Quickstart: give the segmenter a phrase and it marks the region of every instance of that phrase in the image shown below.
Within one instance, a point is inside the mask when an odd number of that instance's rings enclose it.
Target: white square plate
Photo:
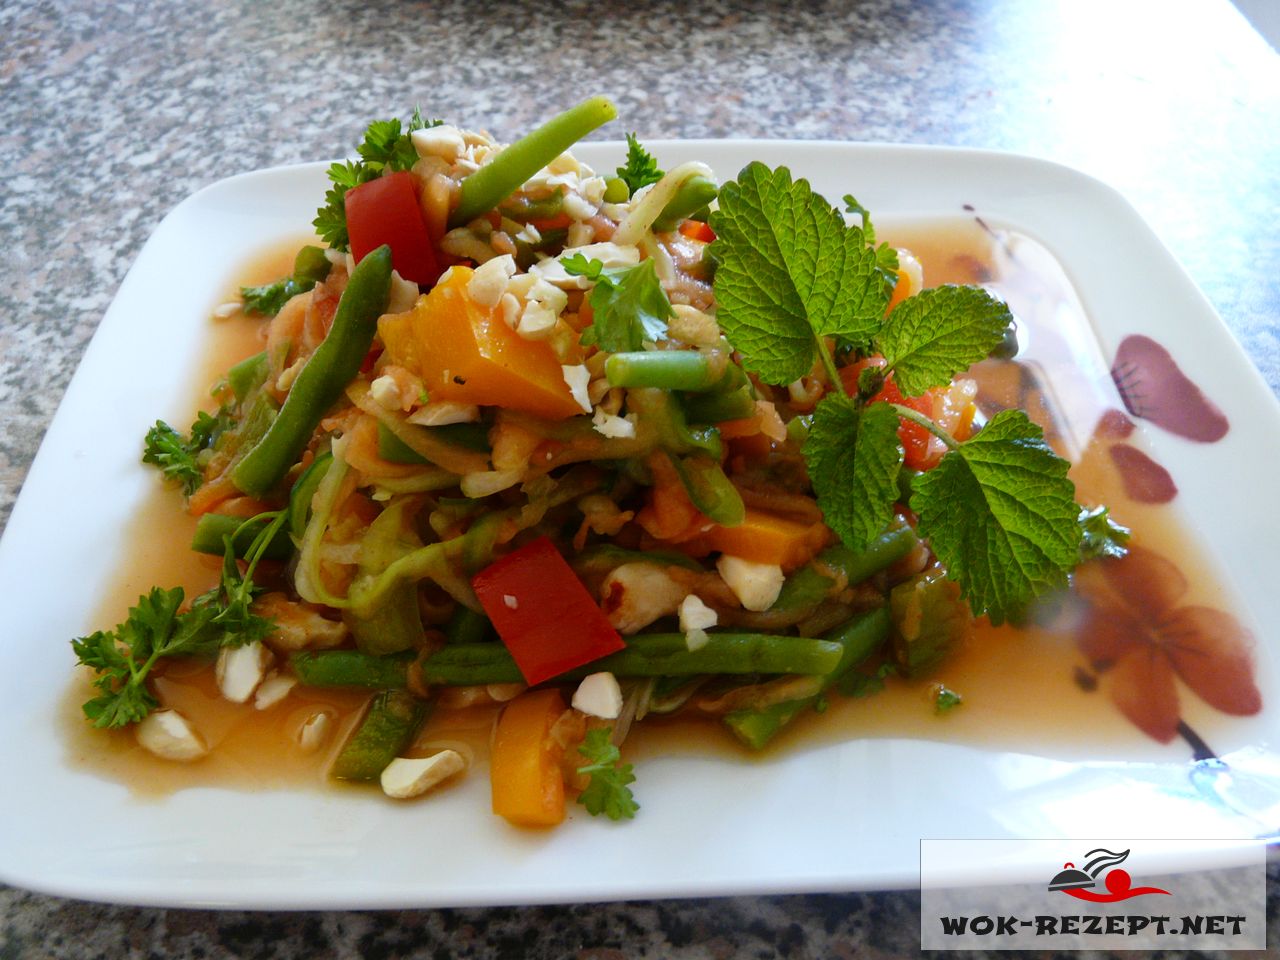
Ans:
[[[899,738],[812,745],[756,762],[686,756],[651,758],[640,768],[643,810],[633,822],[615,825],[578,816],[550,835],[516,831],[488,813],[487,779],[479,776],[427,804],[393,805],[355,791],[234,791],[209,786],[149,800],[72,765],[60,732],[74,659],[67,639],[86,632],[120,553],[119,535],[156,480],[137,460],[141,436],[191,392],[187,379],[207,334],[206,319],[245,253],[306,231],[325,189],[324,164],[267,170],[216,183],[184,201],[158,227],[123,283],[89,348],[44,441],[0,544],[0,572],[7,623],[0,649],[0,709],[5,787],[0,792],[0,878],[12,884],[61,895],[127,903],[240,908],[364,908],[516,903],[881,888],[916,884],[920,837],[1244,837],[1273,834],[1279,825],[1275,652],[1280,608],[1272,551],[1280,536],[1272,477],[1259,466],[1280,464],[1280,407],[1201,294],[1122,197],[1090,178],[1048,162],[985,152],[856,144],[711,141],[652,144],[664,164],[700,158],[727,179],[751,159],[788,166],[831,200],[851,191],[880,218],[954,216],[970,203],[988,219],[1032,236],[1054,253],[1078,290],[1105,357],[1130,333],[1157,336],[1225,412],[1233,428],[1219,444],[1195,444],[1152,430],[1151,449],[1178,479],[1184,520],[1208,535],[1213,562],[1242,598],[1234,612],[1258,638],[1263,713],[1232,725],[1245,747],[1224,759],[1231,767],[1192,773],[1184,746],[1154,751],[1152,762],[1069,762],[1023,753]],[[621,144],[590,143],[576,152],[601,170],[621,162]],[[991,865],[972,864],[974,881],[994,882]]]

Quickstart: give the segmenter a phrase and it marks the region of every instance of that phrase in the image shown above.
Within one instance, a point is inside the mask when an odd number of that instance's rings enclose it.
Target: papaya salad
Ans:
[[[96,728],[129,728],[142,748],[169,761],[198,761],[211,749],[197,723],[165,701],[158,679],[176,664],[209,672],[221,697],[252,715],[311,688],[361,690],[359,716],[340,731],[324,710],[308,715],[296,731],[297,748],[322,755],[327,778],[377,784],[393,798],[416,797],[487,764],[494,812],[517,826],[552,826],[564,819],[567,799],[615,820],[636,815],[635,774],[621,754],[628,732],[651,717],[702,717],[708,733],[760,751],[796,718],[895,678],[928,678],[980,618],[1018,622],[1067,584],[1074,568],[1091,555],[1123,553],[1125,533],[1100,505],[1080,506],[1066,464],[1023,411],[978,415],[969,365],[1017,346],[1010,309],[979,286],[926,286],[912,254],[877,242],[871,217],[850,194],[838,209],[785,169],[752,162],[727,181],[697,161],[666,169],[630,134],[614,172],[593,172],[569,148],[617,112],[600,96],[575,106],[511,145],[422,115],[370,124],[355,160],[333,164],[314,225],[321,244],[301,247],[290,273],[215,311],[259,318],[262,349],[231,366],[186,434],[160,421],[146,434],[143,459],[180,487],[196,525],[192,549],[212,556],[209,591],[193,597],[158,586],[139,598],[123,624],[72,641],[95,689],[83,712]],[[486,757],[460,749],[422,750],[422,731],[444,714],[487,710],[494,719]],[[939,686],[934,709],[953,707],[959,697]]]

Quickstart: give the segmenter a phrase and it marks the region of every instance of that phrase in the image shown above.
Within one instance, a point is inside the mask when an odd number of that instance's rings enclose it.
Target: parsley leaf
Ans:
[[[961,705],[964,701],[962,695],[940,684],[935,691],[934,700],[934,712],[939,715],[944,714]]]
[[[905,396],[918,396],[931,387],[948,384],[953,376],[986,357],[1001,340],[1013,318],[1007,306],[979,287],[946,285],[921,292],[904,300],[896,306],[875,338],[875,345],[893,371],[897,385]]]
[[[241,287],[240,292],[244,307],[247,312],[271,316],[275,316],[289,299],[304,290],[290,277],[285,277],[266,285]]]
[[[1021,411],[1001,411],[978,434],[945,455],[936,467],[914,478],[910,505],[918,513],[920,529],[952,578],[958,582],[975,615],[987,613],[996,625],[1023,609],[1034,596],[1064,584],[1067,573],[1078,563],[1081,535],[1073,484],[1067,477],[1068,464],[1049,448],[1040,429]]]
[[[345,195],[350,189],[381,176],[384,171],[402,171],[412,169],[418,158],[410,136],[414,131],[440,125],[442,121],[425,119],[418,109],[403,130],[400,119],[378,120],[370,124],[357,151],[361,160],[332,164],[326,173],[333,185],[325,194],[324,203],[313,222],[318,235],[333,249],[344,251],[350,246],[345,213]]]
[[[583,344],[595,343],[600,349],[611,353],[641,350],[644,342],[657,340],[666,333],[666,320],[674,315],[671,304],[657,276],[652,260],[647,259],[630,267],[604,267],[599,260],[588,261],[581,253],[560,259],[568,275],[585,277],[596,284],[588,299],[594,315],[592,327],[584,333]]]
[[[620,764],[621,755],[619,750],[611,741],[611,728],[596,727],[588,731],[584,743],[577,749],[589,762],[576,770],[579,774],[590,775],[589,785],[576,798],[594,816],[603,813],[612,820],[631,819],[639,808],[628,785],[635,781],[631,764]]]
[[[819,336],[839,335],[856,345],[866,345],[879,329],[891,290],[860,227],[846,225],[843,216],[802,179],[793,182],[787,167],[772,170],[754,161],[720,189],[718,209],[712,213],[710,225],[717,236],[708,251],[718,264],[714,284],[718,306],[717,319],[747,367],[769,383],[787,384],[810,372],[817,354]]]
[[[1128,551],[1127,545],[1131,534],[1130,529],[1117,523],[1110,518],[1108,507],[1100,506],[1093,509],[1082,508],[1078,519],[1081,527],[1080,561],[1101,557],[1118,558],[1124,556]]]
[[[202,484],[204,477],[199,455],[212,446],[223,432],[231,427],[233,418],[229,410],[223,408],[216,416],[202,411],[192,425],[189,440],[163,420],[158,420],[145,436],[142,462],[157,465],[165,478],[181,483],[184,493],[189,496]]]
[[[632,196],[642,188],[659,181],[665,173],[657,165],[656,161],[639,142],[635,133],[627,133],[626,138],[628,148],[625,166],[616,168],[616,173],[627,185]]]
[[[84,714],[98,727],[117,727],[140,721],[159,705],[145,685],[146,677],[158,659],[168,656],[206,653],[217,647],[206,627],[213,613],[207,609],[195,609],[179,614],[184,595],[181,587],[170,590],[154,589],[139,598],[138,604],[130,609],[127,619],[110,632],[99,631],[71,642],[80,663],[90,667],[98,674],[93,683],[100,693],[83,705]]]
[[[856,401],[841,394],[830,394],[817,405],[803,450],[811,481],[826,522],[848,546],[856,550],[862,549],[886,528],[892,517],[893,506],[899,497],[897,478],[903,459],[903,451],[897,437],[898,417],[891,405],[881,403],[860,407]]]

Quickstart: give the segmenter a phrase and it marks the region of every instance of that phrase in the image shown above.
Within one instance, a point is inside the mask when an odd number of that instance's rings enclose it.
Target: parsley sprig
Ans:
[[[664,174],[658,166],[655,158],[640,144],[635,133],[627,133],[626,140],[628,149],[625,165],[615,169],[617,174],[627,185],[632,196],[642,188],[659,181]]]
[[[1012,318],[1006,306],[978,287],[942,286],[906,298],[885,316],[894,284],[888,252],[876,246],[869,215],[851,196],[845,198],[850,211],[861,216],[861,225],[846,223],[843,215],[788,170],[751,163],[722,188],[711,225],[717,236],[708,253],[718,262],[715,283],[719,323],[747,367],[768,383],[786,384],[807,374],[821,362],[834,389],[817,407],[803,450],[813,487],[828,523],[846,544],[858,550],[885,528],[899,495],[897,479],[904,458],[897,436],[897,417],[911,418],[940,437],[949,448],[939,465],[916,481],[909,504],[919,517],[919,526],[977,614],[987,613],[996,624],[1021,611],[1032,598],[1062,584],[1079,559],[1082,530],[1066,463],[1049,448],[1040,429],[1018,410],[1001,413],[973,438],[959,444],[927,418],[904,406],[868,403],[891,375],[905,397],[941,386],[985,356],[999,343]],[[861,379],[853,395],[847,395],[827,341],[832,337],[861,355],[880,354],[886,367]]]
[[[148,431],[144,439],[143,462],[157,466],[165,478],[180,483],[185,494],[189,496],[203,483],[203,466],[201,454],[212,447],[220,435],[233,425],[234,419],[230,410],[223,408],[216,415],[201,411],[186,437],[164,420],[158,420]]]
[[[333,185],[325,194],[324,203],[313,222],[318,235],[333,249],[344,251],[350,246],[345,211],[345,196],[350,189],[377,178],[385,171],[397,172],[411,169],[418,159],[411,137],[413,131],[441,125],[442,121],[424,118],[418,109],[404,129],[399,119],[379,120],[370,124],[357,151],[361,159],[332,164],[326,173]]]
[[[620,764],[621,753],[611,740],[611,728],[598,727],[588,731],[583,744],[577,750],[589,762],[577,769],[578,774],[590,776],[588,786],[578,795],[578,801],[594,816],[604,814],[613,820],[632,819],[639,808],[629,787],[635,780],[631,764]]]
[[[606,267],[598,260],[587,260],[581,253],[562,258],[561,264],[570,276],[582,276],[595,283],[588,300],[593,312],[593,325],[582,334],[583,345],[594,343],[601,349],[611,353],[640,350],[646,340],[654,342],[666,334],[666,322],[673,314],[672,306],[657,276],[652,259],[647,259],[629,267]]]
[[[252,612],[249,605],[260,590],[252,581],[253,572],[268,544],[285,520],[285,511],[275,511],[255,519],[271,518],[250,546],[248,567],[242,575],[237,563],[231,537],[226,538],[223,568],[219,585],[195,599],[184,612],[185,593],[181,586],[166,590],[156,586],[130,609],[126,620],[110,631],[98,631],[71,641],[79,663],[92,669],[96,675],[93,682],[98,694],[83,704],[82,710],[96,728],[122,727],[142,720],[160,705],[146,683],[153,669],[161,659],[184,656],[210,656],[223,646],[237,646],[265,638],[273,628],[273,622]]]

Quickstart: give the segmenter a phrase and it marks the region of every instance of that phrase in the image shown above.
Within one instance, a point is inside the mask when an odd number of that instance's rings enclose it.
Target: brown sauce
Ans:
[[[1200,553],[1170,507],[1129,495],[1113,451],[1119,441],[1147,458],[1142,426],[1126,418],[1080,300],[1053,255],[1029,237],[990,229],[973,217],[959,220],[879,224],[882,239],[912,250],[924,266],[926,283],[982,283],[1006,299],[1019,321],[1021,349],[1015,361],[985,361],[974,369],[984,415],[1019,405],[1041,424],[1055,449],[1070,460],[1079,501],[1087,505],[1107,503],[1114,517],[1135,530],[1134,543],[1179,561]],[[800,716],[763,755],[855,738],[905,737],[968,744],[1067,759],[1142,759],[1163,755],[1096,690],[1097,682],[1069,629],[992,627],[984,620],[934,678],[912,682],[890,679],[886,690],[862,700],[832,696],[826,713]],[[157,760],[140,749],[129,732],[93,730],[80,716],[79,705],[89,693],[87,678],[79,675],[65,697],[68,761],[151,795],[209,783],[249,788],[323,783],[329,759],[367,700],[367,693],[295,689],[282,703],[262,712],[220,699],[209,668],[181,667],[168,669],[155,686],[163,701],[187,714],[213,748],[209,756],[188,766]],[[182,508],[180,494],[158,484],[123,538],[132,547],[88,630],[119,622],[140,593],[155,585],[181,585],[193,595],[217,580],[218,561],[187,550],[195,524]],[[626,751],[634,758],[671,753],[712,754],[747,762],[752,759],[713,718],[649,719],[634,727]],[[448,745],[483,758],[496,710],[435,711],[414,748],[420,752]],[[262,348],[262,323],[239,316],[214,322],[210,345],[192,382],[210,384],[234,362]],[[1232,720],[1185,696],[1182,716],[1221,751],[1233,747]],[[267,282],[288,272],[300,240],[271,251],[232,277],[228,298],[240,284]],[[302,721],[319,709],[340,718],[326,747],[308,755],[294,740]],[[1197,575],[1191,579],[1188,601],[1231,609],[1233,601],[1212,577]],[[942,715],[935,713],[931,690],[938,681],[962,695],[964,704]],[[205,396],[202,386],[193,401],[192,415]]]

